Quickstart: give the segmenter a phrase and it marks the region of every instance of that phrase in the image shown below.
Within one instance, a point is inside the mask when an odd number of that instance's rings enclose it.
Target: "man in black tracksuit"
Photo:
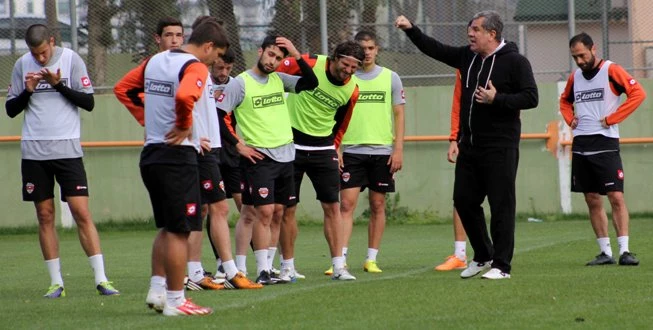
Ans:
[[[474,16],[468,29],[469,46],[455,47],[443,44],[424,34],[404,16],[399,16],[395,23],[424,54],[460,70],[463,88],[460,103],[460,127],[457,140],[450,143],[450,154],[458,154],[455,174],[454,203],[474,251],[474,259],[461,274],[462,279],[472,277],[485,270],[490,269],[483,277],[489,279],[510,279],[511,261],[513,255],[516,201],[515,184],[519,155],[519,146],[521,127],[520,110],[534,108],[538,103],[538,92],[529,61],[519,53],[516,45],[501,38],[503,24],[498,13],[491,11],[483,11]],[[487,195],[491,216],[489,237],[481,204]]]

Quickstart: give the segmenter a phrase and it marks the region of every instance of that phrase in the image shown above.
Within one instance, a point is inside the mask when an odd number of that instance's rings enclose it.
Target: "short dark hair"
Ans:
[[[49,42],[49,41],[52,36],[47,26],[42,24],[33,24],[28,27],[25,34],[25,41],[28,47],[37,47],[41,45],[45,42]]]
[[[221,57],[224,63],[230,64],[235,62],[235,54],[232,48],[228,48],[227,50]]]
[[[213,42],[213,47],[228,48],[230,44],[225,30],[217,21],[213,20],[207,20],[200,23],[194,27],[188,41],[188,44],[201,45],[207,42]]]
[[[477,19],[482,17],[486,19],[484,21],[481,26],[487,31],[496,31],[495,41],[502,41],[502,31],[504,26],[500,15],[497,11],[487,10],[486,11],[482,11],[474,15],[472,19],[473,20]]]
[[[593,39],[587,33],[583,32],[581,33],[576,35],[570,39],[569,44],[569,48],[573,47],[576,43],[581,43],[589,49],[591,49],[594,44]]]
[[[279,37],[276,35],[269,35],[264,38],[260,48],[264,50],[269,47],[272,46],[277,46],[276,39]],[[288,50],[284,47],[279,47],[285,58],[289,54]]]
[[[355,58],[361,62],[365,59],[365,54],[363,49],[357,42],[349,40],[351,41],[344,41],[337,45],[333,52],[331,56],[331,60],[334,60],[338,58],[345,57],[351,57]]]
[[[181,22],[181,21],[176,18],[169,16],[162,18],[158,21],[156,30],[156,34],[160,36],[162,35],[164,29],[169,26],[180,26],[182,29],[182,33],[183,31],[183,26]]]
[[[219,24],[219,25],[223,25],[223,22],[217,19],[216,17],[207,15],[200,15],[202,16],[198,16],[192,24],[191,27],[191,29],[195,29],[199,24],[209,21],[213,21]]]
[[[371,40],[372,41],[377,45],[378,45],[377,37],[375,33],[371,31],[361,30],[363,31],[359,31],[354,37],[354,40],[358,42],[363,41],[367,41]]]

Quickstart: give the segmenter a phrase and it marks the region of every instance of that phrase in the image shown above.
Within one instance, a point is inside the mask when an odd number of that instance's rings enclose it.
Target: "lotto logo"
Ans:
[[[209,191],[213,190],[213,184],[211,180],[206,180],[202,181],[202,188],[207,191]]]
[[[25,188],[27,193],[30,194],[34,191],[35,187],[36,186],[32,183],[28,182],[27,184],[26,182]]]
[[[91,86],[91,82],[89,78],[85,76],[81,78],[81,82],[83,87],[87,87]]]
[[[263,187],[258,189],[258,192],[261,197],[265,199],[266,198],[268,197],[269,192],[268,188]]]
[[[575,102],[578,103],[586,102],[601,101],[604,99],[604,90],[601,88],[592,90],[585,91],[581,91],[575,92]]]
[[[86,190],[88,189],[87,186],[78,186],[80,185],[76,186],[76,190]]]
[[[629,82],[630,85],[635,85],[636,84],[636,80],[634,79],[630,79]]]
[[[351,176],[349,172],[343,172],[341,176],[343,181],[346,182],[348,182],[349,181]]]
[[[196,215],[197,211],[197,207],[196,203],[188,203],[190,204],[186,204],[186,215],[188,216],[192,216]]]
[[[619,169],[617,172],[618,179],[623,180],[624,178],[624,174],[623,170]]]
[[[203,85],[203,83],[199,78],[196,82],[197,87],[201,88]]]
[[[384,103],[386,98],[386,93],[383,91],[368,91],[366,92],[360,92],[359,95],[357,102],[362,103]]]
[[[290,64],[290,60],[286,59],[286,61],[285,59],[283,63],[285,66],[289,66]]]
[[[283,104],[284,100],[282,93],[276,93],[263,96],[258,96],[252,97],[252,102],[254,109],[257,109],[276,105]]]
[[[144,89],[146,94],[151,94],[163,96],[173,97],[173,82],[160,81],[148,79],[145,83]]]
[[[226,191],[225,188],[224,182],[222,181],[219,182],[219,187],[223,192]]]

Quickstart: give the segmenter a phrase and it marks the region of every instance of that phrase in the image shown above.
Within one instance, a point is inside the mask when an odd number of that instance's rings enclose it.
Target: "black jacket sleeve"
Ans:
[[[296,61],[301,70],[302,76],[297,82],[295,88],[295,93],[299,93],[305,90],[312,90],[317,87],[319,82],[312,68],[302,57]]]
[[[514,78],[516,80],[515,85],[517,89],[516,92],[510,93],[497,93],[495,97],[494,101],[500,108],[508,110],[522,110],[535,108],[538,104],[538,91],[530,63],[525,57],[520,55],[511,59]]]
[[[33,93],[28,91],[25,89],[16,97],[6,101],[5,106],[7,115],[11,118],[15,117],[23,111],[28,105],[30,97]]]
[[[435,39],[424,34],[414,23],[412,28],[404,30],[407,36],[419,50],[426,55],[444,63],[452,67],[460,69],[462,65],[462,61],[466,52],[468,47],[455,47],[443,44]]]
[[[64,82],[60,82],[54,86],[53,85],[54,89],[62,95],[76,106],[81,108],[89,112],[93,110],[94,106],[94,99],[93,94],[89,94],[82,92],[73,90],[62,83]]]
[[[220,130],[220,135],[222,139],[223,140],[233,145],[235,145],[239,142],[237,138],[233,135],[227,126],[227,125],[224,119],[227,114],[224,110],[218,109],[215,110],[218,111],[218,115]]]

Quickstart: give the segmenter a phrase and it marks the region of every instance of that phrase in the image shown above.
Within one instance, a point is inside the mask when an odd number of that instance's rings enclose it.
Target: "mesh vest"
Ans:
[[[342,144],[347,145],[361,144],[390,145],[393,143],[392,109],[392,88],[391,71],[386,68],[382,68],[382,70],[376,78],[369,80],[358,79],[357,83],[359,87],[359,96],[347,130],[343,137]]]
[[[345,86],[336,86],[329,81],[325,70],[328,57],[319,55],[315,64],[313,70],[318,79],[319,83],[318,87],[313,90],[307,90],[297,94],[292,93],[288,95],[288,105],[290,112],[290,118],[292,127],[306,134],[319,137],[324,137],[332,134],[332,130],[335,124],[335,114],[338,109],[347,104],[355,88],[358,81],[353,75]]]
[[[240,74],[244,82],[245,94],[242,102],[234,111],[235,115],[244,139],[247,145],[260,148],[274,148],[285,145],[292,142],[292,133],[288,109],[284,95],[284,86],[280,77],[274,72],[268,75],[268,83],[262,84],[257,81],[246,72]]]
[[[598,73],[590,81],[584,78],[580,69],[577,69],[574,74],[574,109],[575,115],[578,119],[578,125],[573,131],[574,136],[579,135],[589,135],[600,134],[612,138],[619,138],[619,134],[618,125],[611,125],[607,129],[602,127],[600,120],[603,118],[616,111],[620,103],[620,97],[611,91],[608,72],[611,61],[605,61]]]

